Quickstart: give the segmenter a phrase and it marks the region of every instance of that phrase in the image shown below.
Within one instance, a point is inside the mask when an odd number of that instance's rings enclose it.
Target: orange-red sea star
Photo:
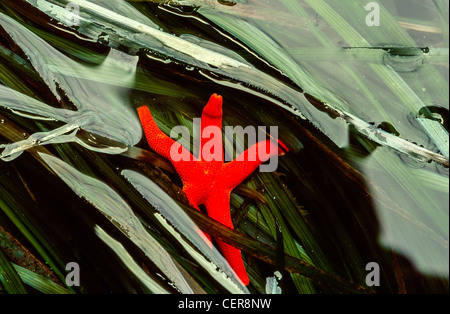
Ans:
[[[204,160],[200,154],[198,160],[188,150],[160,130],[153,119],[148,107],[144,106],[137,109],[150,148],[162,156],[170,160],[183,183],[183,189],[191,205],[199,210],[199,205],[204,205],[210,217],[227,226],[233,228],[230,210],[230,192],[247,177],[263,162],[275,154],[284,154],[278,146],[279,143],[287,152],[287,147],[280,142],[268,139],[257,143],[243,153],[243,157],[224,164],[222,160]],[[206,127],[213,126],[222,129],[222,97],[214,93],[203,110],[201,120],[201,136]],[[224,256],[237,275],[244,284],[248,285],[249,279],[245,269],[240,250],[221,241],[217,241],[218,245]],[[174,149],[190,155],[190,161],[184,160],[176,161],[171,157],[171,153]],[[258,146],[266,144],[266,154],[260,159]],[[202,136],[200,142],[200,153],[204,146],[210,139]],[[220,146],[222,150],[222,142]]]

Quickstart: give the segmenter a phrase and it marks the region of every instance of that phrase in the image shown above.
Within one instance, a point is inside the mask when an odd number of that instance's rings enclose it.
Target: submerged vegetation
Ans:
[[[242,0],[228,1],[202,0],[129,1],[121,0],[1,0],[0,5],[0,293],[297,293],[448,293],[449,174],[448,1],[443,0],[370,2],[363,0]],[[277,126],[279,139],[289,148],[274,172],[255,172],[231,192],[230,206],[234,229],[225,226],[191,207],[173,165],[148,147],[136,109],[147,105],[160,130],[169,135],[174,126],[185,126],[198,138],[193,120],[200,117],[206,102],[214,92],[224,97],[223,126]],[[243,285],[217,247],[209,245],[200,229],[219,243],[227,243],[241,250],[250,285]],[[247,145],[247,139],[223,137],[223,145],[231,153]],[[70,275],[70,264],[80,268],[79,282]],[[197,150],[192,139],[183,144],[192,151]]]

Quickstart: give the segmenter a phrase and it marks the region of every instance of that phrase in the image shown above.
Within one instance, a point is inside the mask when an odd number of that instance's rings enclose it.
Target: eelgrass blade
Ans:
[[[12,294],[28,294],[19,275],[16,271],[12,264],[2,250],[0,248],[0,282],[4,288],[7,293]]]
[[[26,284],[40,292],[46,294],[72,294],[73,292],[66,288],[34,272],[15,264],[12,265],[16,271],[25,284]]]

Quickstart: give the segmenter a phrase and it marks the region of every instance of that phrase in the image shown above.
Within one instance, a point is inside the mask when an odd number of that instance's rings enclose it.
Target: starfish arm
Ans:
[[[257,142],[232,161],[223,165],[222,170],[222,176],[221,176],[224,185],[231,189],[235,188],[239,184],[252,173],[264,162],[273,156],[280,154],[284,154],[283,150],[280,149],[279,145],[286,149],[286,146],[280,141],[277,143],[272,140],[268,139],[263,141]]]
[[[138,114],[142,124],[147,141],[151,149],[167,159],[172,161],[171,154],[171,147],[178,142],[176,142],[159,129],[152,116],[147,106],[143,106],[138,109]],[[180,145],[182,150],[186,150],[184,147]]]
[[[201,151],[207,142],[213,138],[218,141],[217,146],[222,148],[222,114],[223,116],[222,106],[223,100],[221,95],[213,94],[210,98],[207,104],[204,108],[202,112],[201,122],[200,145],[200,153],[203,153]],[[215,131],[216,137],[211,133]],[[203,136],[205,130],[207,136]],[[201,154],[198,155],[201,156]]]
[[[222,192],[208,198],[204,204],[210,217],[230,228],[234,229],[232,222],[230,210],[230,194],[231,190],[222,190]],[[241,280],[244,285],[249,285],[249,278],[246,271],[240,250],[222,241],[218,240],[216,241],[223,255],[240,280]]]

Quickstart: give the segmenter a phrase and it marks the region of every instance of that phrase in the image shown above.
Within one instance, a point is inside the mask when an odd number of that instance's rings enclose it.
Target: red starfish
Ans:
[[[207,143],[214,139],[204,137],[204,130],[209,126],[217,127],[220,132],[220,136],[212,133],[212,137],[216,136],[215,140],[220,140],[220,144],[213,147],[220,147],[220,151],[221,159],[206,161],[200,154],[198,160],[188,150],[161,131],[153,119],[148,107],[144,106],[137,109],[150,148],[171,161],[183,184],[183,190],[192,206],[198,209],[202,203],[206,208],[207,212],[210,217],[227,226],[233,228],[230,211],[230,192],[247,177],[262,163],[277,153],[281,154],[285,153],[278,147],[278,143],[287,151],[286,146],[279,140],[277,144],[272,140],[260,141],[248,149],[238,158],[228,163],[223,163],[223,151],[221,131],[222,127],[222,97],[217,95],[213,94],[202,112],[200,153]],[[239,250],[221,241],[217,241],[222,253],[230,265],[244,284],[248,285],[249,279]],[[190,157],[189,161],[185,160],[175,161],[171,154],[171,149],[176,151],[182,155]],[[259,145],[266,145],[266,156],[259,158]]]

